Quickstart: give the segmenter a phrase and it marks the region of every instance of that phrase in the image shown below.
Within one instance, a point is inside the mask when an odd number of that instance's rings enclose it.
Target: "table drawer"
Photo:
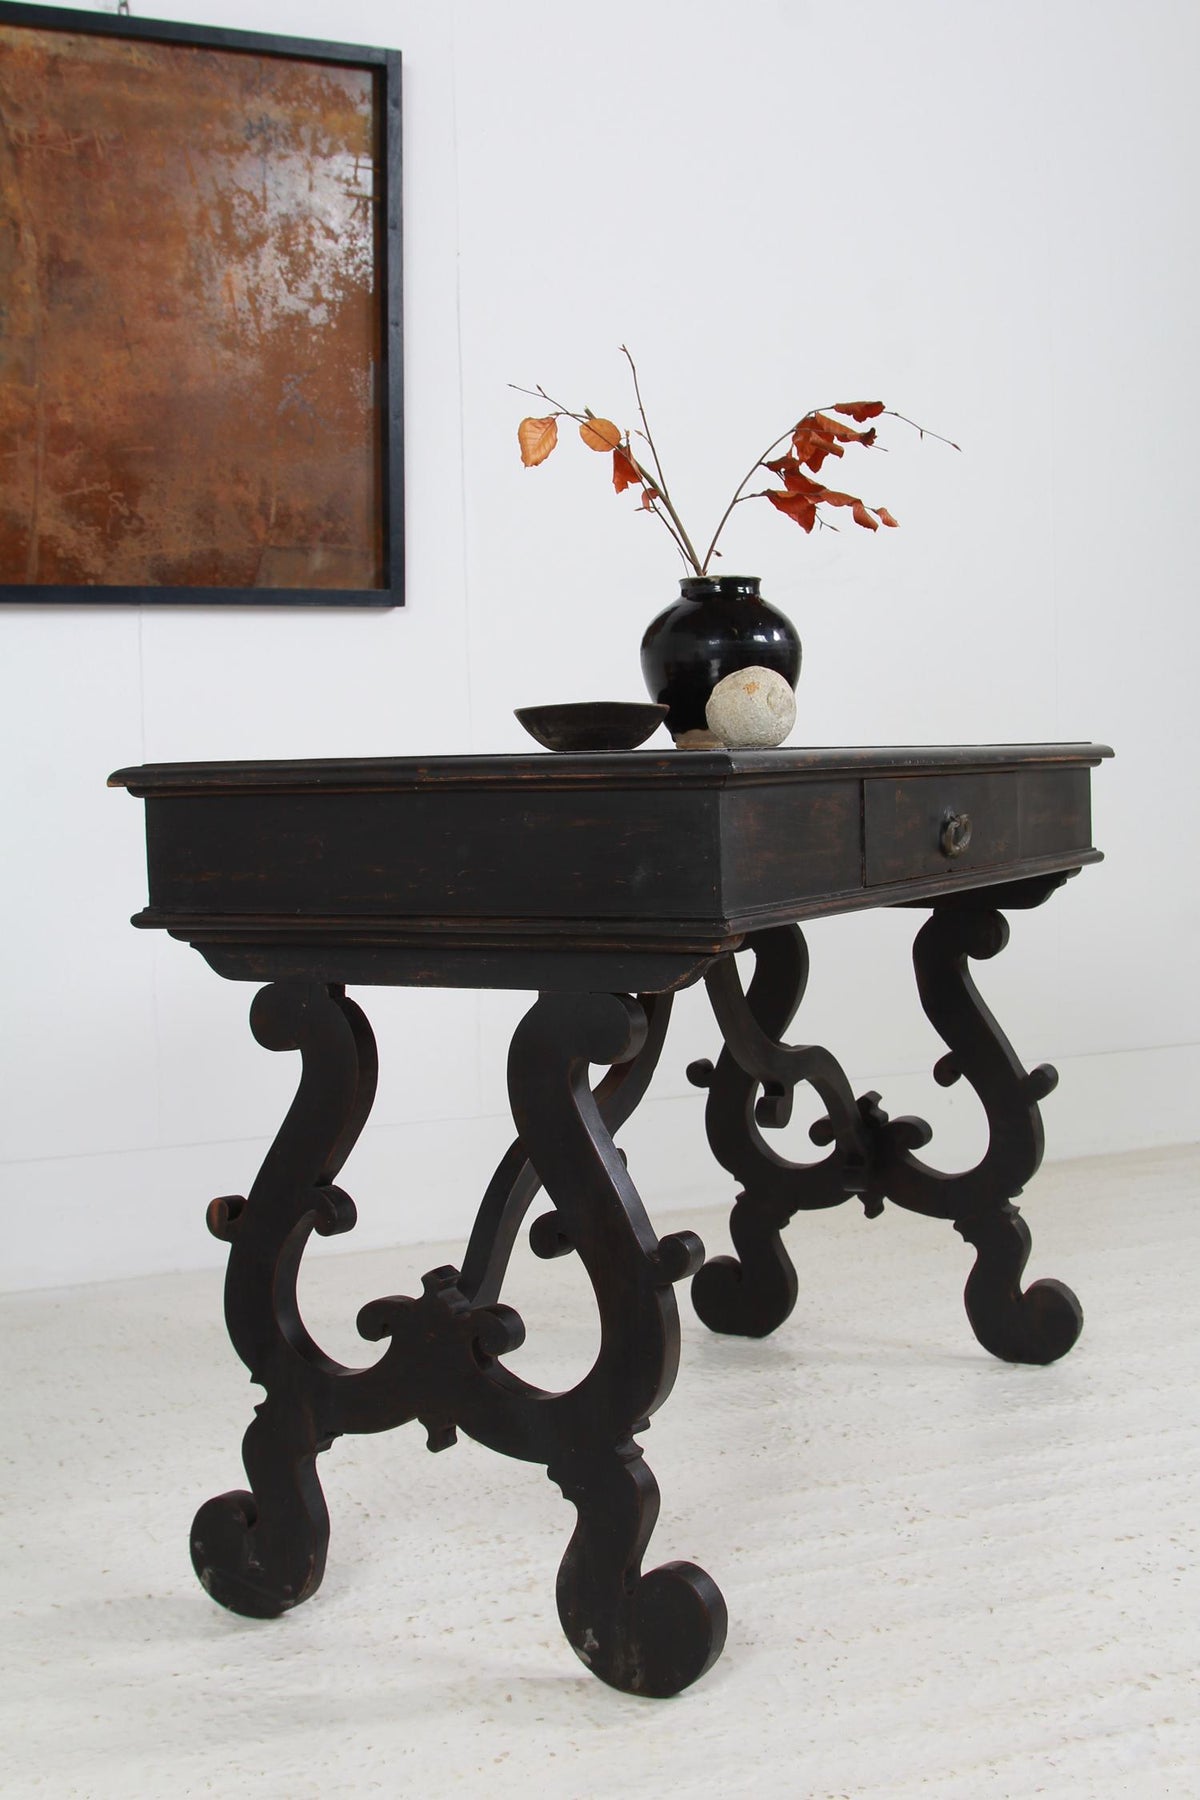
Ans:
[[[864,781],[864,877],[867,887],[952,872],[966,872],[1017,860],[1019,853],[1019,777],[1013,772],[872,779]]]

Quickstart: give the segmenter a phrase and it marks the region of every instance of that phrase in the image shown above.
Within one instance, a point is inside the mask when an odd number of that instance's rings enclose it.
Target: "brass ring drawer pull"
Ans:
[[[949,858],[956,857],[967,849],[971,841],[972,823],[969,813],[949,813],[944,817],[940,834],[939,843],[942,853]]]

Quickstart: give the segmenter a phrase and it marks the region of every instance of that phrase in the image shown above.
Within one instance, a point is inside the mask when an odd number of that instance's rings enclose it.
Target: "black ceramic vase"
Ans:
[[[714,686],[727,675],[749,666],[762,666],[778,672],[795,688],[801,665],[801,642],[789,619],[759,596],[759,578],[721,575],[680,579],[681,598],[652,621],[643,638],[640,665],[651,697],[669,708],[664,723],[677,740],[686,732],[706,729],[705,707]]]

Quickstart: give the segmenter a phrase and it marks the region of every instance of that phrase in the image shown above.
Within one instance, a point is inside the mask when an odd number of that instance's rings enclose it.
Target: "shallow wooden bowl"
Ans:
[[[668,710],[665,705],[654,703],[606,702],[582,702],[546,705],[516,709],[515,716],[530,735],[546,748],[558,752],[586,752],[631,750],[643,743],[663,720]]]

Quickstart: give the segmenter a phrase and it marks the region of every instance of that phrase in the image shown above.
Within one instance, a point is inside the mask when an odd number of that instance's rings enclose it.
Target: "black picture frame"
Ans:
[[[377,507],[369,549],[376,580],[371,584],[324,585],[328,569],[318,585],[207,585],[38,580],[6,581],[0,571],[0,602],[13,604],[370,607],[396,607],[404,604],[404,520],[401,148],[401,54],[396,50],[339,44],[116,15],[102,15],[0,1],[0,33],[28,30],[190,48],[202,52],[289,60],[367,71],[373,100],[370,201],[373,205],[371,303],[376,310],[371,343],[373,430],[368,453],[373,459],[373,500]],[[3,497],[4,444],[0,440],[0,501]],[[5,296],[0,291],[0,330],[4,321]]]

